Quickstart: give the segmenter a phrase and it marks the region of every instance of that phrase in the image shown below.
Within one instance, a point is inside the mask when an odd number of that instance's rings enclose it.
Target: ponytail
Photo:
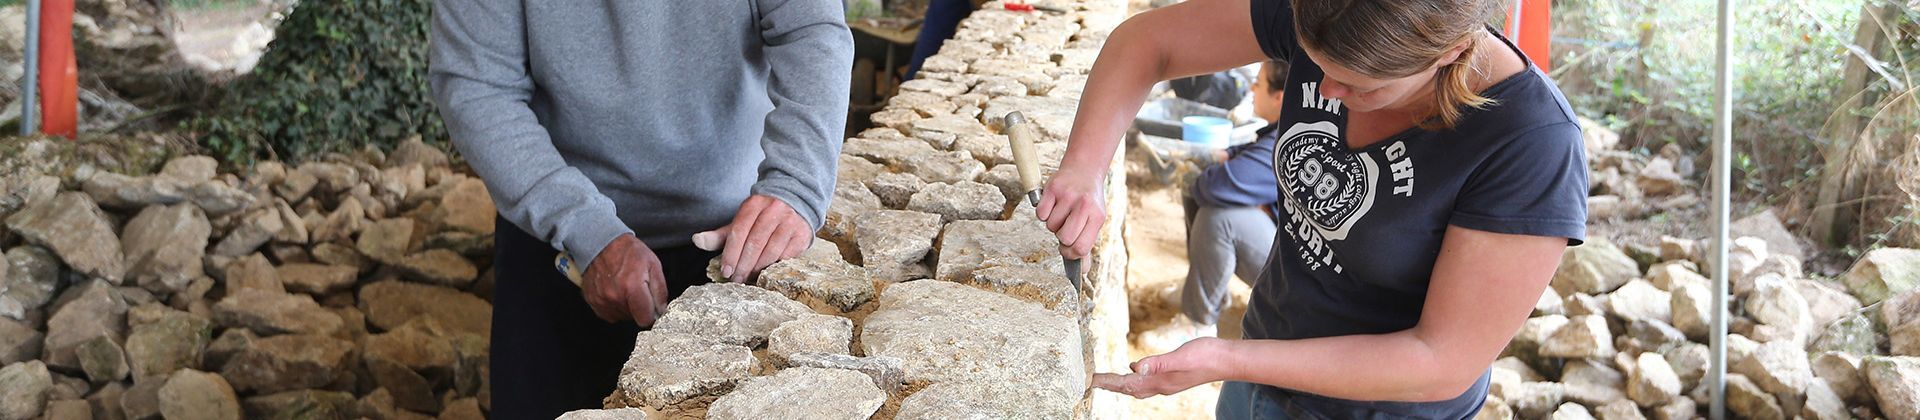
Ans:
[[[1478,41],[1469,42],[1456,60],[1439,68],[1433,80],[1435,106],[1431,116],[1423,119],[1420,125],[1423,129],[1434,130],[1452,129],[1466,113],[1466,108],[1483,109],[1497,101],[1480,95],[1472,89],[1471,80],[1474,71],[1473,67]]]

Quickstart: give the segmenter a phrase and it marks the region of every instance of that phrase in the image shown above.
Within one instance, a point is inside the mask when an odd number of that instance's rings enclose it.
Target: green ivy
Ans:
[[[431,6],[430,0],[308,0],[300,2],[280,26],[256,69],[233,84],[212,113],[185,122],[188,131],[196,134],[201,144],[231,164],[245,164],[260,158],[299,160],[322,153],[356,150],[370,144],[385,150],[416,134],[431,142],[444,142],[445,129],[430,99],[427,64]]]

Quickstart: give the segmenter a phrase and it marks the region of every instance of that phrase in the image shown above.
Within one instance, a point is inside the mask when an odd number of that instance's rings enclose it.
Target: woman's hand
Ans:
[[[1045,221],[1048,229],[1055,233],[1060,242],[1062,256],[1071,259],[1079,259],[1089,255],[1100,230],[1106,218],[1103,184],[1105,172],[1103,166],[1093,169],[1077,170],[1064,163],[1043,189],[1043,195],[1036,209],[1037,218]]]
[[[1211,337],[1202,337],[1188,342],[1172,352],[1142,359],[1130,365],[1133,374],[1098,373],[1093,376],[1094,386],[1101,389],[1126,394],[1135,398],[1145,398],[1176,393],[1202,384],[1223,380],[1224,367],[1219,365],[1220,357],[1233,342]]]

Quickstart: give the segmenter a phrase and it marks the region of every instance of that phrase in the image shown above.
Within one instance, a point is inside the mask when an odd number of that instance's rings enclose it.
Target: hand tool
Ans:
[[[1036,128],[1022,113],[1015,111],[1004,116],[1004,132],[1008,136],[1012,153],[1021,184],[1029,203],[1038,208],[1043,181],[1040,172],[1037,153],[1034,145],[1038,135]],[[1068,258],[1063,254],[1062,259],[1066,276],[1074,287],[1077,309],[1084,309],[1084,305],[1079,303],[1083,298],[1081,264],[1081,260]]]

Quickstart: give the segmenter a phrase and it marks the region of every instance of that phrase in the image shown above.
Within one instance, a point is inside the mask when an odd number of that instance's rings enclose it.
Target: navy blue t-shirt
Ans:
[[[1323,70],[1304,53],[1295,37],[1292,8],[1288,0],[1253,0],[1253,28],[1262,49],[1269,57],[1291,61],[1274,162],[1282,199],[1280,227],[1264,278],[1257,281],[1244,323],[1247,339],[1300,339],[1345,335],[1389,333],[1409,329],[1419,322],[1434,266],[1448,225],[1483,231],[1567,238],[1572,245],[1584,240],[1588,184],[1586,158],[1576,118],[1558,88],[1529,61],[1528,69],[1487,88],[1481,94],[1499,102],[1481,110],[1469,110],[1453,129],[1432,131],[1414,128],[1355,151],[1346,142],[1348,112],[1339,100],[1318,95]],[[1331,418],[1471,418],[1487,396],[1485,373],[1473,388],[1449,401],[1422,403],[1343,400],[1266,386],[1260,391]]]

